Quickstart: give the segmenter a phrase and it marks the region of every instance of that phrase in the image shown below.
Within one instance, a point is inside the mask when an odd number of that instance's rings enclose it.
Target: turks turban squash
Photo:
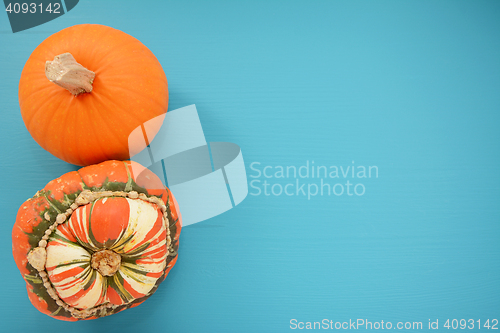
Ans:
[[[29,298],[34,306],[43,313],[64,320],[92,319],[109,315],[140,304],[155,292],[177,260],[178,241],[181,229],[181,220],[177,204],[172,194],[153,173],[134,162],[108,161],[100,164],[85,167],[77,171],[70,172],[50,182],[32,198],[28,200],[20,207],[12,233],[14,259],[26,282]]]
[[[168,102],[168,93],[167,80],[162,67],[152,52],[137,39],[121,31],[102,25],[84,24],[70,27],[51,35],[34,50],[24,66],[19,83],[19,100],[22,117],[27,129],[38,144],[43,148],[64,161],[81,166],[94,164],[113,159],[124,160],[144,149],[141,143],[128,142],[128,137],[133,130],[147,121],[167,112]],[[148,126],[148,135],[151,140],[161,126],[161,120]]]

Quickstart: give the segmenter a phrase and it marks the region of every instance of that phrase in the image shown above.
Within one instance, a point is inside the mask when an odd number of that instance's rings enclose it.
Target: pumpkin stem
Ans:
[[[107,249],[104,249],[99,251],[92,254],[91,263],[91,267],[96,270],[104,276],[113,276],[118,270],[121,264],[121,256],[115,252]]]
[[[75,96],[85,92],[89,93],[93,89],[92,84],[95,77],[95,73],[87,69],[76,61],[74,57],[69,53],[64,53],[54,57],[53,61],[46,61],[45,71],[46,77],[52,82],[66,89]]]

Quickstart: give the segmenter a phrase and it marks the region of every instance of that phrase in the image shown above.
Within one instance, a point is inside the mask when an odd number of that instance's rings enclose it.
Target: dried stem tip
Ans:
[[[46,61],[45,71],[46,77],[52,82],[66,89],[75,96],[85,92],[91,92],[93,88],[92,85],[95,77],[95,73],[87,69],[75,61],[77,60],[69,53],[63,53],[63,54],[56,56],[53,61]]]
[[[91,267],[96,270],[104,276],[110,276],[114,275],[119,268],[121,264],[121,256],[115,252],[111,250],[103,249],[93,254],[91,260]]]

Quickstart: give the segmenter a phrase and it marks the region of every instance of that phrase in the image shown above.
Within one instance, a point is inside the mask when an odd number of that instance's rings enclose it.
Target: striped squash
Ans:
[[[181,219],[175,199],[171,193],[153,173],[134,162],[109,161],[87,167],[66,174],[50,182],[32,198],[28,200],[20,207],[13,231],[13,252],[16,263],[27,284],[29,299],[38,310],[57,319],[72,321],[83,319],[93,319],[109,315],[140,304],[155,292],[177,260],[178,241],[181,229]]]

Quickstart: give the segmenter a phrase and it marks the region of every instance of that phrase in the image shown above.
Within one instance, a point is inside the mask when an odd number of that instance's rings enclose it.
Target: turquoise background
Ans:
[[[35,28],[12,34],[6,13],[0,14],[0,93],[2,119],[0,123],[2,188],[0,196],[0,250],[2,298],[0,312],[1,330],[19,332],[47,330],[54,332],[150,332],[289,332],[291,318],[301,322],[328,320],[343,322],[360,318],[375,322],[422,322],[425,330],[429,321],[439,319],[440,331],[446,319],[500,319],[500,1],[92,1],[82,0],[71,12]],[[74,323],[59,322],[39,313],[29,302],[23,281],[12,258],[10,235],[18,207],[50,180],[77,168],[57,159],[36,145],[25,128],[19,111],[17,87],[23,66],[33,49],[52,33],[79,23],[100,23],[122,30],[141,40],[159,58],[169,80],[170,110],[196,103],[207,141],[236,142],[241,148],[249,176],[257,174],[248,167],[258,161],[262,166],[302,166],[308,162],[328,166],[378,166],[379,177],[362,180],[367,192],[362,196],[299,196],[249,195],[240,205],[224,214],[182,230],[178,263],[155,295],[138,307],[104,319]],[[268,181],[284,185],[296,179],[272,179]]]

